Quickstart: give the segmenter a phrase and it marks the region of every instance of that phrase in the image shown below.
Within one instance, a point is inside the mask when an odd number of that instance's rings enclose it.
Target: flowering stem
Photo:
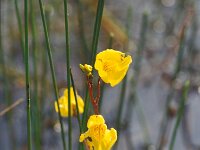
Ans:
[[[47,48],[48,55],[50,67],[51,68],[51,72],[53,83],[54,90],[57,104],[59,106],[59,105],[58,100],[59,99],[58,94],[57,83],[55,75],[54,67],[52,57],[51,51],[51,47],[50,45],[48,32],[45,18],[43,6],[42,0],[39,0],[40,9],[42,20],[45,36],[45,37]],[[58,115],[61,128],[61,136],[63,145],[63,149],[66,150],[66,145],[64,131],[62,119],[60,111],[60,107],[59,107],[58,108]]]
[[[104,0],[98,0],[97,12],[96,17],[94,28],[93,34],[92,49],[91,59],[90,61],[92,65],[93,67],[94,65],[95,57],[97,50],[98,41],[100,29],[102,17],[104,5]],[[88,88],[86,91],[85,99],[85,103],[83,117],[82,122],[83,132],[86,128],[86,121],[88,114],[89,107],[88,92]]]
[[[99,114],[99,108],[98,104],[99,106],[100,92],[101,87],[100,84],[101,86],[101,81],[100,76],[98,80],[97,91],[97,95],[94,99],[93,94],[93,86],[92,79],[91,78],[87,76],[87,78],[89,93],[90,99],[94,109],[95,114]]]

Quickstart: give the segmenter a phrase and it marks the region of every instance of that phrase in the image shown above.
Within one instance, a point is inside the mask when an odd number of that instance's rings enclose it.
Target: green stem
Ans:
[[[41,109],[41,118],[43,121],[43,113],[42,111],[44,107],[44,102],[47,95],[46,93],[47,89],[46,90],[47,86],[47,80],[46,75],[48,71],[47,68],[47,61],[48,63],[47,58],[47,56],[45,51],[42,51],[42,72],[41,81],[41,85],[39,86],[44,87],[40,90],[42,90],[40,98],[41,102],[40,111]],[[49,33],[49,28],[50,20],[49,22],[50,16],[48,11],[45,11],[45,14],[47,26],[47,30]]]
[[[67,73],[67,80],[68,96],[68,124],[69,128],[68,133],[68,147],[69,145],[68,149],[71,150],[72,148],[72,129],[71,114],[71,104],[70,89],[71,85],[70,80],[70,53],[69,40],[68,25],[68,15],[67,0],[63,0],[64,2],[64,7],[65,23],[65,31],[66,53],[66,57]]]
[[[58,93],[57,83],[55,75],[54,67],[52,58],[51,47],[50,45],[48,32],[45,18],[43,6],[42,0],[39,0],[40,9],[42,20],[42,22],[44,30],[45,37],[47,49],[49,61],[51,72],[53,82],[54,92],[57,104],[59,106],[59,102],[58,101],[59,98]],[[59,107],[58,108],[58,115],[61,128],[61,136],[63,145],[63,149],[66,150],[66,145],[64,132],[63,123],[60,111],[60,107]]]
[[[71,69],[70,70],[71,80],[74,93],[75,97],[76,104],[77,118],[79,126],[80,133],[82,133],[81,122],[80,116],[78,103],[76,90],[73,77]]]
[[[81,0],[77,0],[78,10],[78,16],[79,28],[80,36],[83,47],[85,57],[88,58],[87,54],[89,53],[88,46],[87,44],[85,35],[84,30],[83,14],[83,10],[82,5],[80,1]]]
[[[118,133],[118,138],[120,136],[120,132],[121,122],[122,116],[122,112],[124,105],[124,100],[126,89],[127,80],[127,76],[126,75],[123,81],[121,89],[119,103],[118,107],[117,111],[118,109],[117,116],[116,125],[116,129]]]
[[[173,86],[170,89],[167,97],[166,100],[165,108],[166,108],[165,112],[164,112],[162,121],[159,135],[159,141],[158,139],[159,143],[158,148],[161,149],[162,149],[163,145],[163,140],[165,140],[165,136],[168,124],[169,117],[168,114],[168,109],[171,101],[175,92],[175,90]],[[172,84],[170,85],[174,85],[174,83],[181,69],[183,58],[185,42],[185,29],[184,29],[182,34],[180,40],[179,48],[177,56],[176,61],[175,67],[172,80]]]
[[[34,77],[33,82],[34,80],[34,86],[33,99],[32,103],[33,111],[32,116],[33,120],[36,120],[33,123],[33,128],[34,138],[35,146],[37,150],[41,150],[41,139],[40,130],[41,126],[40,119],[39,99],[38,98],[38,88],[37,65],[37,52],[36,33],[35,20],[34,9],[34,5],[33,0],[30,0],[30,19],[32,35],[32,49],[33,63]]]
[[[137,83],[140,72],[142,56],[142,53],[145,47],[146,41],[146,37],[148,26],[148,14],[145,12],[144,11],[142,18],[142,24],[140,34],[140,38],[138,48],[137,54],[136,55],[134,68],[135,70],[135,78],[133,84],[133,85],[137,86]],[[136,101],[137,110],[139,118],[139,121],[142,128],[143,128],[144,140],[146,144],[150,144],[150,138],[151,140],[149,133],[147,124],[143,109],[142,105],[140,104],[140,100],[139,100],[137,95],[136,92],[132,92],[136,94],[135,95],[134,97]],[[135,90],[137,89],[135,88],[134,88]]]
[[[104,0],[99,0],[98,2],[96,18],[94,27],[93,36],[92,47],[92,51],[90,63],[91,63],[93,67],[94,65],[96,52],[97,52],[98,39],[99,37],[100,29],[102,17],[104,5]],[[82,131],[85,131],[86,129],[87,120],[88,112],[90,104],[88,93],[88,89],[87,88],[85,98],[85,102],[84,111],[82,119]],[[84,149],[82,144],[78,146],[81,147],[79,148]]]
[[[23,60],[24,58],[25,48],[24,45],[25,47],[24,43],[24,39],[22,27],[22,23],[20,13],[19,14],[18,0],[15,0],[15,8],[18,25],[18,27],[20,34],[20,41],[23,52]]]
[[[136,54],[134,67],[135,73],[135,80],[137,83],[138,79],[137,79],[139,76],[140,71],[141,65],[140,67],[141,61],[142,52],[143,52],[146,40],[146,36],[148,24],[148,16],[145,12],[142,17],[142,24],[141,28],[140,37],[138,48],[138,52],[137,50]]]
[[[99,0],[98,3],[96,17],[94,28],[93,34],[92,49],[91,61],[90,61],[92,65],[93,66],[94,66],[95,58],[97,51],[98,42],[100,30],[102,17],[104,5],[104,0]]]
[[[28,150],[31,150],[32,149],[32,145],[31,130],[31,107],[30,90],[30,83],[29,66],[29,45],[28,41],[29,43],[28,34],[28,0],[24,0],[24,11],[25,21],[24,19],[25,23],[25,44],[24,42],[25,52],[24,54],[25,58],[25,70],[26,86],[26,91],[27,107],[27,135],[28,137],[27,136],[28,142]]]
[[[188,93],[190,82],[187,80],[184,85],[183,89],[183,93],[181,99],[180,105],[178,110],[176,122],[174,127],[171,140],[170,144],[170,148],[168,149],[173,150],[174,148],[174,147],[176,136],[177,130],[180,124],[182,118],[184,114],[185,104],[185,103],[187,99]]]
[[[128,38],[129,40],[131,36],[130,28],[132,24],[133,20],[132,19],[133,11],[132,13],[132,8],[130,5],[127,11],[127,16],[126,21],[127,19],[126,24],[126,34]],[[128,49],[128,45],[127,43],[127,47]]]
[[[82,128],[84,132],[86,129],[87,120],[89,107],[90,105],[88,104],[90,104],[88,92],[88,89],[86,89],[85,98],[84,97],[85,102],[84,100],[85,105],[84,106],[84,110],[82,120]]]
[[[118,107],[117,111],[118,110],[116,122],[116,128],[118,133],[118,137],[120,137],[120,131],[122,116],[123,108],[125,103],[124,103],[126,88],[127,80],[127,76],[125,76],[125,77],[122,84],[120,95],[119,103]],[[130,24],[132,15],[132,8],[130,7],[127,12],[127,16],[126,29],[126,33],[128,38],[130,38],[130,31],[129,33],[130,28]],[[116,146],[117,148],[117,143]],[[127,46],[128,48],[128,45]]]
[[[148,129],[145,117],[142,106],[141,107],[140,102],[138,98],[136,89],[139,75],[140,73],[140,66],[142,58],[142,53],[144,49],[144,47],[146,43],[146,36],[148,25],[148,15],[147,13],[143,13],[141,27],[139,44],[138,45],[138,49],[136,53],[134,67],[134,78],[132,75],[131,81],[132,89],[128,99],[128,107],[126,113],[128,116],[125,120],[125,124],[129,125],[130,120],[127,120],[129,118],[131,118],[133,109],[134,104],[135,105],[137,109],[137,113],[139,117],[139,122],[143,130],[144,140],[146,144],[149,144],[150,142],[150,138]],[[128,29],[128,26],[127,27]]]
[[[103,11],[104,5],[104,0],[99,0],[98,2],[97,11],[95,23],[94,28],[93,34],[92,49],[92,53],[90,63],[91,61],[92,66],[94,66],[96,51],[97,53],[97,48],[99,35],[101,23]],[[85,103],[83,116],[82,121],[82,128],[84,132],[86,129],[86,124],[87,120],[86,120],[88,115],[89,105],[90,104],[88,94],[88,88],[86,91],[85,99]]]
[[[86,131],[87,127],[86,125],[87,125],[88,111],[89,110],[90,102],[88,92],[88,87],[85,92],[85,96],[84,101],[85,99],[84,104],[84,110],[82,118],[82,124],[81,129],[82,127],[82,132]],[[84,146],[83,143],[79,143],[79,147],[78,145],[79,150],[84,150]]]

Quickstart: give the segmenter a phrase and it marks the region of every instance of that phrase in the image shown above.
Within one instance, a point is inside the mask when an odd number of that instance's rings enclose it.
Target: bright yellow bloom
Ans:
[[[126,74],[130,64],[131,64],[132,60],[131,56],[116,50],[111,49],[107,49],[97,54],[95,64],[95,68],[98,72],[98,73],[102,80],[106,83],[110,83],[112,87],[116,85],[123,79]]]
[[[61,115],[63,117],[68,117],[68,89],[65,89],[63,96],[60,97],[58,101],[60,109]],[[71,103],[70,108],[71,106],[71,115],[73,116],[77,114],[76,111],[77,113],[76,108],[76,104],[74,92],[72,87],[70,87],[70,95]],[[76,93],[77,97],[77,98],[79,113],[82,114],[84,110],[84,103],[82,98]],[[55,102],[55,108],[56,112],[58,112],[58,108],[56,100]]]
[[[87,125],[88,129],[89,130],[82,134],[81,135],[79,141],[82,142],[85,140],[85,142],[89,150],[111,150],[112,146],[113,146],[117,139],[117,133],[115,129],[114,128],[108,129],[105,123],[105,121],[102,115],[91,115],[89,119]]]
[[[92,71],[93,67],[91,65],[85,64],[84,65],[80,64],[79,66],[84,73],[86,73],[87,76],[91,76],[92,75]]]

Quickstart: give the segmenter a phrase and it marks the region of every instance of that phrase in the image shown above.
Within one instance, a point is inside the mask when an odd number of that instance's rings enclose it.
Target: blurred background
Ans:
[[[133,60],[126,77],[120,84],[113,88],[108,85],[102,85],[101,113],[105,118],[108,128],[115,127],[118,131],[118,142],[113,149],[121,150],[168,150],[174,127],[180,102],[183,98],[183,86],[186,80],[190,80],[190,85],[185,106],[184,113],[179,126],[174,147],[175,150],[200,150],[200,54],[200,30],[199,26],[200,22],[200,0],[111,0],[105,2],[98,47],[98,52],[108,48],[112,48],[126,53],[132,56]],[[27,150],[26,124],[25,77],[23,58],[23,42],[22,40],[24,28],[24,5],[23,0],[1,0],[1,23],[0,86],[0,150]],[[62,144],[57,113],[55,112],[54,105],[55,98],[48,60],[46,47],[38,0],[33,0],[31,8],[29,30],[31,94],[33,106],[36,99],[39,103],[39,111],[33,110],[32,115],[34,120],[35,113],[39,113],[41,117],[40,123],[41,127],[40,141],[43,150],[58,150],[62,149]],[[85,77],[79,68],[80,63],[84,64],[89,62],[90,56],[97,0],[69,0],[68,5],[69,29],[71,56],[71,66],[76,88],[80,96],[84,98],[87,87]],[[67,87],[66,77],[65,30],[63,7],[63,1],[59,0],[44,0],[44,6],[47,23],[58,85],[60,95],[62,95],[63,89]],[[72,117],[73,129],[73,150],[77,149],[79,134],[77,119]],[[68,131],[67,118],[64,118],[64,124],[66,136]],[[35,41],[32,33],[35,27]]]

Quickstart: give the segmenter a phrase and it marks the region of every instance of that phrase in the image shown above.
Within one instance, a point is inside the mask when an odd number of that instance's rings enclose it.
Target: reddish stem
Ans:
[[[90,99],[94,109],[95,114],[99,114],[98,105],[100,97],[100,82],[101,84],[100,80],[101,82],[100,76],[98,80],[97,91],[97,95],[94,99],[93,94],[93,86],[92,79],[89,77],[87,77],[87,80],[89,92]]]

